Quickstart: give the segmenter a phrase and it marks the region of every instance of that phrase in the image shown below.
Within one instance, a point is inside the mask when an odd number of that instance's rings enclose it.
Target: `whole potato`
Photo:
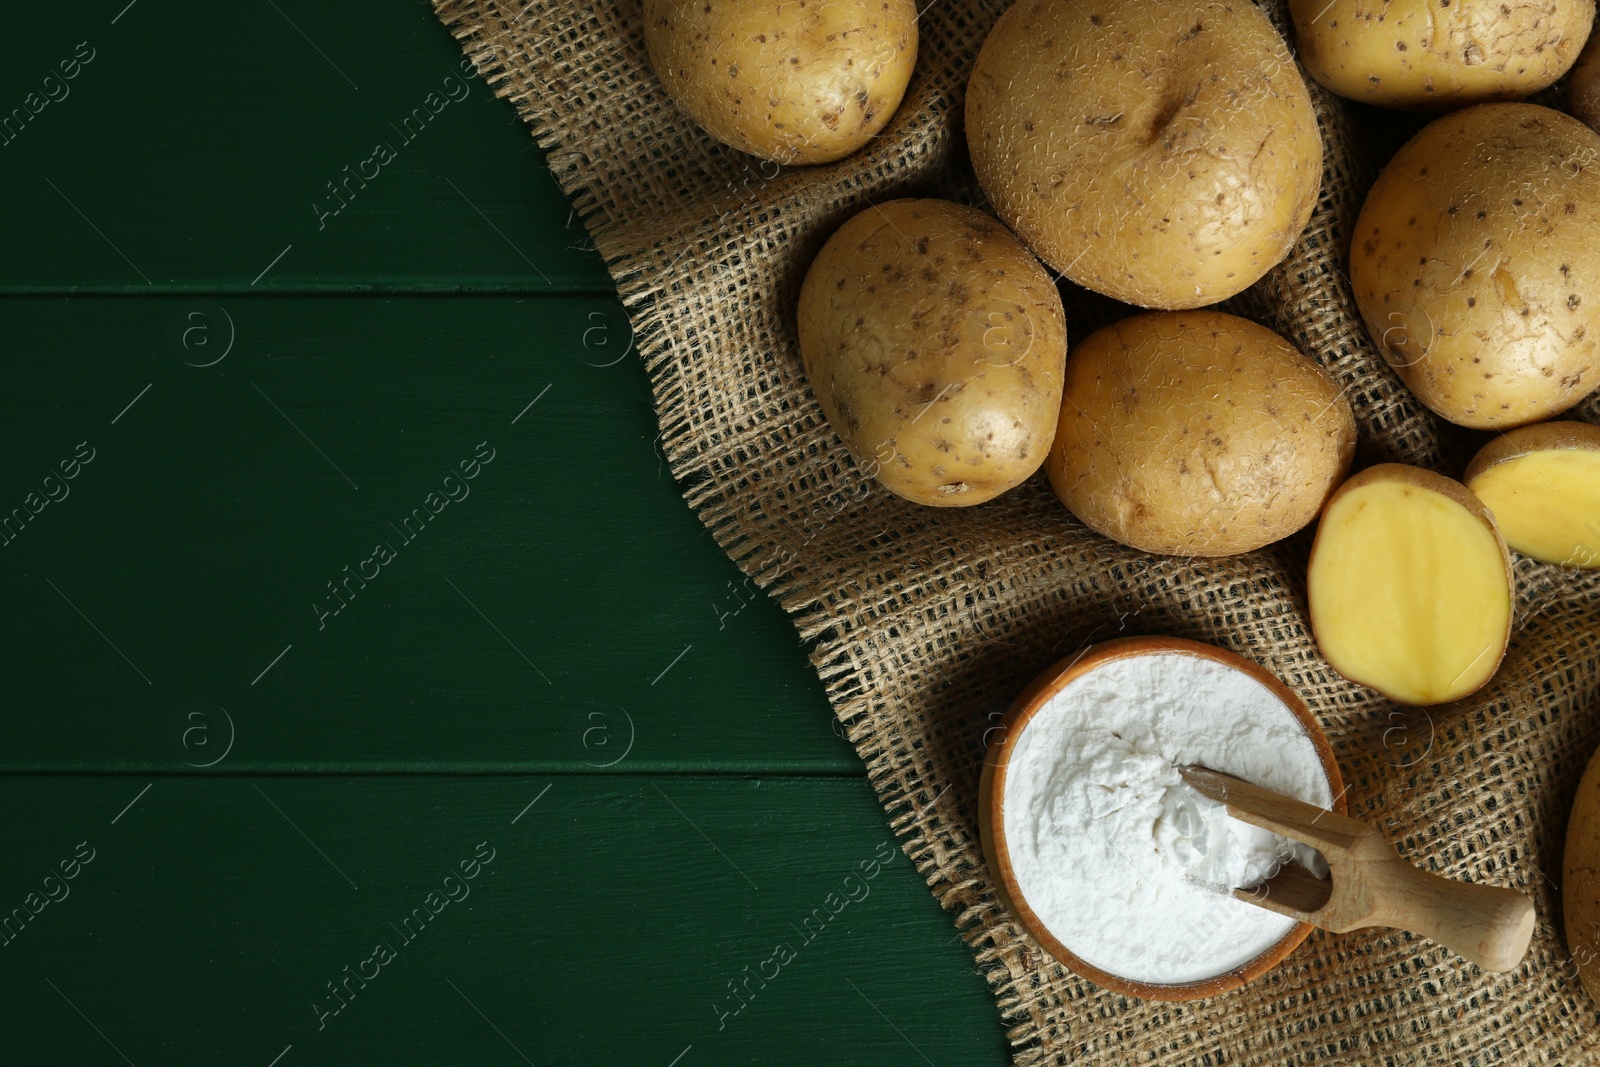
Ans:
[[[1341,96],[1380,106],[1442,110],[1491,101],[1520,99],[1550,85],[1571,67],[1590,32],[1595,12],[1595,0],[1456,0],[1289,0],[1301,61],[1314,79]]]
[[[1600,135],[1567,115],[1530,104],[1483,104],[1435,119],[1402,147],[1375,182],[1358,218],[1349,259],[1355,300],[1378,348],[1422,403],[1452,422],[1479,429],[1502,429],[1543,420],[1575,404],[1600,382],[1600,294],[1594,289],[1600,258]]]
[[[918,503],[945,506],[969,505],[989,500],[1034,474],[1048,453],[1061,393],[1067,334],[1061,301],[1052,279],[1022,244],[996,220],[975,209],[943,200],[897,200],[868,208],[845,223],[827,242],[805,276],[798,305],[799,347],[810,383],[831,423],[858,462],[892,492]]]
[[[1209,310],[1147,313],[1103,327],[1078,344],[1068,359],[1060,419],[1047,467],[1051,484],[1066,507],[1093,529],[1120,542],[1148,552],[1190,556],[1224,556],[1256,549],[1294,533],[1311,522],[1351,466],[1356,437],[1351,406],[1329,375],[1274,332],[1243,318]]]
[[[1563,857],[1562,897],[1566,940],[1570,963],[1581,983],[1596,1003],[1600,1005],[1600,751],[1591,757],[1577,789],[1567,827]]]
[[[917,9],[912,0],[831,0],[770,5],[731,0],[643,0],[644,36],[652,67],[673,100],[709,134],[732,147],[781,164],[815,164],[835,161],[861,148],[886,125],[898,107],[911,76],[917,52]]]
[[[1600,35],[1593,35],[1580,53],[1571,73],[1567,88],[1566,104],[1568,112],[1594,129],[1600,130]]]
[[[1184,309],[1214,303],[1244,290],[1283,258],[1303,230],[1318,199],[1322,170],[1322,145],[1305,82],[1279,35],[1253,3],[1218,0],[1172,3],[1161,0],[1021,0],[1002,15],[982,47],[967,91],[967,140],[977,177],[999,216],[1051,266],[1083,286],[1135,305]]]

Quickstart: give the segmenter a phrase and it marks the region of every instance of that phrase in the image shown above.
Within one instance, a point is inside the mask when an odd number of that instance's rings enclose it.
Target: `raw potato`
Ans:
[[[1503,429],[1549,418],[1576,403],[1600,383],[1600,239],[1600,135],[1564,113],[1528,104],[1485,104],[1444,116],[1430,123],[1405,145],[1381,173],[1360,212],[1350,254],[1350,274],[1358,307],[1380,350],[1421,402],[1451,422],[1478,429]]]
[[[1508,545],[1519,553],[1542,562],[1581,568],[1600,568],[1600,426],[1575,422],[1551,422],[1514,429],[1486,445],[1467,468],[1463,482],[1491,510]]]
[[[1069,357],[1059,423],[1047,470],[1056,493],[1072,512],[1100,533],[1146,552],[1219,557],[1251,550],[1286,537],[1309,523],[1350,468],[1356,437],[1352,408],[1330,376],[1281,337],[1251,321],[1211,310],[1147,313],[1104,327],[1080,343]]]
[[[1581,983],[1596,1002],[1600,1002],[1600,752],[1590,761],[1578,787],[1565,839],[1561,893],[1563,900],[1565,931],[1570,963],[1576,970]]]
[[[1514,580],[1508,552],[1491,514],[1463,485],[1429,470],[1398,464],[1381,464],[1357,474],[1338,489],[1323,512],[1311,554],[1307,590],[1313,631],[1325,658],[1347,679],[1370,687],[1401,704],[1430,705],[1464,698],[1492,678],[1503,657],[1511,632]]]
[[[967,91],[967,140],[977,177],[999,216],[1050,265],[1082,285],[1133,305],[1190,309],[1222,300],[1249,286],[1283,258],[1301,234],[1317,201],[1322,173],[1322,146],[1305,82],[1280,36],[1254,4],[1237,0],[1021,0],[1003,14],[982,47]]]
[[[798,312],[799,344],[807,375],[827,417],[857,461],[891,491],[917,503],[945,506],[972,505],[991,499],[1036,473],[1048,452],[1061,399],[1067,330],[1059,294],[1051,277],[1021,243],[994,218],[964,205],[930,199],[894,201],[871,207],[852,218],[831,237],[810,267],[801,289]]]
[[[1600,35],[1593,35],[1584,47],[1573,68],[1567,87],[1567,111],[1594,129],[1600,130]]]
[[[1551,84],[1571,67],[1590,32],[1595,13],[1595,0],[1456,0],[1289,0],[1302,64],[1313,78],[1339,95],[1378,106],[1445,110],[1482,102],[1521,99]]]
[[[644,36],[652,67],[674,101],[710,135],[735,148],[783,165],[833,162],[861,148],[887,124],[900,103],[912,73],[917,51],[917,9],[912,0],[815,0],[772,5],[733,0],[644,0]]]

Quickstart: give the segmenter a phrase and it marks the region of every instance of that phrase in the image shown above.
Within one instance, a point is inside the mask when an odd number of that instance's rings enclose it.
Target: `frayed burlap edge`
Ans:
[[[1020,1063],[1600,1063],[1600,1018],[1569,973],[1559,923],[1560,833],[1584,759],[1600,737],[1593,716],[1600,666],[1600,588],[1593,577],[1522,562],[1518,638],[1496,682],[1463,706],[1406,712],[1340,680],[1321,660],[1304,620],[1304,537],[1231,561],[1151,558],[1091,535],[1065,513],[1038,479],[988,506],[955,512],[919,509],[888,497],[853,466],[798,373],[790,311],[803,267],[833,226],[868,202],[919,190],[972,197],[958,134],[961,91],[981,37],[1006,4],[943,1],[924,12],[918,74],[895,121],[869,149],[832,167],[775,173],[703,136],[662,96],[644,61],[637,6],[435,0],[441,16],[497,92],[518,107],[606,259],[631,318],[656,400],[667,457],[691,505],[729,555],[794,615],[833,704],[908,852],[969,943],[998,1000]],[[1179,1006],[1129,1001],[1083,982],[1050,961],[998,907],[976,839],[975,786],[988,729],[1011,694],[1047,663],[1093,640],[1131,631],[1179,633],[1224,645],[1262,662],[1301,692],[1325,726],[1351,786],[1351,809],[1385,827],[1405,854],[1443,873],[1517,886],[1539,902],[1540,928],[1527,962],[1511,976],[1484,976],[1433,945],[1384,930],[1313,939],[1283,965],[1237,994]],[[1314,88],[1329,156],[1322,204],[1291,258],[1233,305],[1286,334],[1345,384],[1362,428],[1362,459],[1400,458],[1455,473],[1475,442],[1421,410],[1377,356],[1353,312],[1342,264],[1350,225],[1376,163],[1347,107]],[[1117,309],[1069,291],[1069,323],[1077,338]]]

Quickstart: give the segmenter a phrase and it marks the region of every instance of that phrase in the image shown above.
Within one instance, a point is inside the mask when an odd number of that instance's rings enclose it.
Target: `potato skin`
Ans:
[[[1465,0],[1445,4],[1432,0],[1289,0],[1301,60],[1310,76],[1337,94],[1366,103],[1395,108],[1446,110],[1483,102],[1521,99],[1551,84],[1571,67],[1590,32],[1595,13],[1595,0],[1518,0],[1506,3]]]
[[[1053,488],[1068,509],[1099,533],[1146,552],[1189,556],[1223,556],[1253,550],[1290,535],[1310,523],[1350,468],[1357,437],[1351,406],[1330,376],[1277,334],[1248,320],[1207,309],[1198,311],[1147,313],[1106,326],[1079,343],[1069,356],[1059,424],[1047,468]]]
[[[1571,72],[1567,87],[1566,106],[1569,113],[1594,129],[1600,130],[1600,35],[1593,35],[1583,48]]]
[[[1580,982],[1596,1002],[1600,1004],[1600,751],[1590,760],[1579,784],[1567,828],[1563,856],[1562,895],[1566,941],[1570,960],[1576,969]]]
[[[998,20],[978,56],[966,99],[967,139],[976,175],[998,214],[1045,262],[1081,285],[1134,305],[1168,309],[1201,307],[1239,293],[1282,259],[1302,232],[1319,197],[1323,149],[1305,82],[1279,35],[1250,0],[1082,0],[1020,0]]]
[[[1350,275],[1357,304],[1375,344],[1420,401],[1447,420],[1476,429],[1503,429],[1545,419],[1577,403],[1600,382],[1600,295],[1592,289],[1600,261],[1600,135],[1569,116],[1534,104],[1482,104],[1435,119],[1402,147],[1376,181],[1359,215],[1350,253]]]
[[[799,0],[774,6],[734,0],[643,0],[644,36],[652,67],[675,103],[712,136],[735,148],[780,164],[815,164],[836,161],[862,147],[886,125],[898,107],[911,77],[917,52],[917,10],[913,0]]]
[[[845,223],[827,242],[806,274],[798,305],[799,346],[808,377],[826,415],[858,463],[891,491],[916,503],[961,507],[989,500],[1036,473],[1048,452],[1060,402],[1066,346],[1066,321],[1054,281],[1025,247],[995,219],[973,208],[941,200],[906,199],[870,207]]]

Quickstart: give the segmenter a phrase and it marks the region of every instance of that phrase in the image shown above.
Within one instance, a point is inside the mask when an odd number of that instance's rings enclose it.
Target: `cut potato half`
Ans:
[[[1491,679],[1504,655],[1511,631],[1514,582],[1508,550],[1489,511],[1461,484],[1430,471],[1399,464],[1381,464],[1350,478],[1334,493],[1322,515],[1311,555],[1308,584],[1312,628],[1325,658],[1347,679],[1371,687],[1400,704],[1429,705],[1461,699]]]
[[[1488,507],[1509,546],[1524,555],[1543,562],[1589,569],[1600,568],[1600,426],[1574,422],[1549,422],[1511,430],[1483,448],[1469,465],[1464,479],[1469,489]]]

